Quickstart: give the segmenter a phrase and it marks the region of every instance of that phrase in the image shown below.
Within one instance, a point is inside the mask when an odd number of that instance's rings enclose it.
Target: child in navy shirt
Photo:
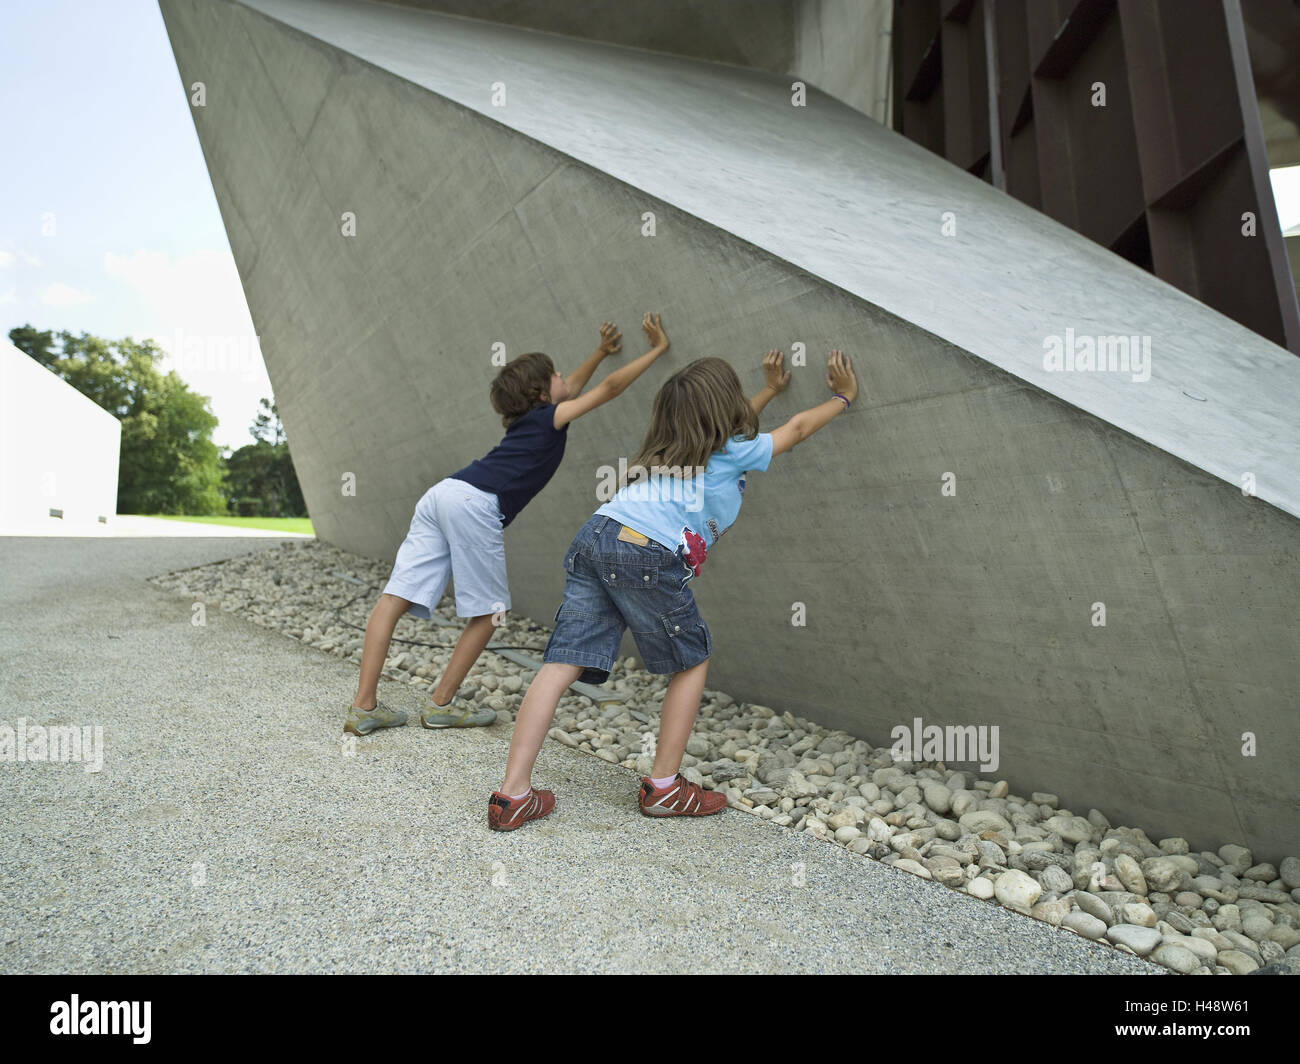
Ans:
[[[557,373],[545,353],[522,354],[502,368],[490,387],[490,401],[508,429],[503,440],[486,455],[431,487],[417,504],[408,534],[399,548],[390,578],[370,617],[365,635],[358,688],[343,730],[357,735],[406,723],[406,714],[377,702],[377,686],[397,622],[406,611],[427,619],[453,576],[457,615],[470,618],[420,720],[427,729],[491,724],[496,716],[490,709],[476,709],[456,696],[460,685],[492,637],[494,616],[510,608],[503,530],[554,475],[563,457],[569,423],[619,395],[670,347],[658,315],[645,314],[642,324],[652,348],[644,355],[612,373],[585,395],[580,393],[599,362],[622,347],[615,325],[602,323],[600,346],[568,379]]]

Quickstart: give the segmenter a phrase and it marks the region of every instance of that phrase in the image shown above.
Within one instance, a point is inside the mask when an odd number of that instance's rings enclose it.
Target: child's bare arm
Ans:
[[[659,324],[659,316],[647,312],[643,319],[642,327],[652,345],[651,350],[625,366],[611,373],[584,395],[562,402],[556,406],[553,419],[554,427],[558,429],[615,397],[640,376],[669,346],[669,340]]]
[[[791,372],[783,369],[783,353],[777,349],[767,352],[763,362],[765,381],[764,387],[749,401],[756,414],[760,414],[770,400],[788,387],[791,379]]]
[[[607,321],[600,326],[600,343],[590,357],[566,378],[567,393],[571,397],[577,397],[586,385],[592,374],[603,359],[609,355],[616,353],[621,349],[621,335],[614,324]]]
[[[847,408],[847,403],[835,396],[825,402],[794,415],[789,421],[772,432],[774,456],[789,450],[821,429]],[[838,393],[850,402],[857,397],[858,385],[848,357],[838,350],[832,350],[828,359],[827,383],[833,393]]]

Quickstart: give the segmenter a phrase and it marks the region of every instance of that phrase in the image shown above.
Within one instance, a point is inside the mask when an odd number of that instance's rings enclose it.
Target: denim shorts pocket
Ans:
[[[606,558],[592,558],[592,564],[598,573],[602,584],[612,591],[654,590],[658,588],[660,570],[658,564],[648,564],[644,562]]]
[[[669,640],[678,667],[683,670],[699,664],[711,656],[712,650],[711,634],[699,613],[696,604],[693,600],[664,614],[661,620],[664,631]]]

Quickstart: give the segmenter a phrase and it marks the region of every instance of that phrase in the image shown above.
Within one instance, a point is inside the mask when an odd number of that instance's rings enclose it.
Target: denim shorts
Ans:
[[[689,583],[691,573],[679,555],[652,540],[646,547],[617,539],[623,525],[609,516],[595,515],[579,530],[563,560],[566,573],[564,599],[555,616],[555,627],[544,654],[544,661],[583,666],[582,682],[605,683],[616,660],[624,630],[630,630],[646,669],[653,674],[672,674],[694,667],[712,656],[711,636],[698,611]]]

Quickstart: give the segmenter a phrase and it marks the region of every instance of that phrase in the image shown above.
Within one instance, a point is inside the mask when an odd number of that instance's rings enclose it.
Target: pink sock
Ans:
[[[527,796],[531,792],[532,788],[530,787],[526,791],[519,795],[508,795],[513,800],[519,800]]]
[[[650,780],[657,790],[665,787],[675,779],[677,775],[675,772],[672,776],[662,779],[650,777]]]

